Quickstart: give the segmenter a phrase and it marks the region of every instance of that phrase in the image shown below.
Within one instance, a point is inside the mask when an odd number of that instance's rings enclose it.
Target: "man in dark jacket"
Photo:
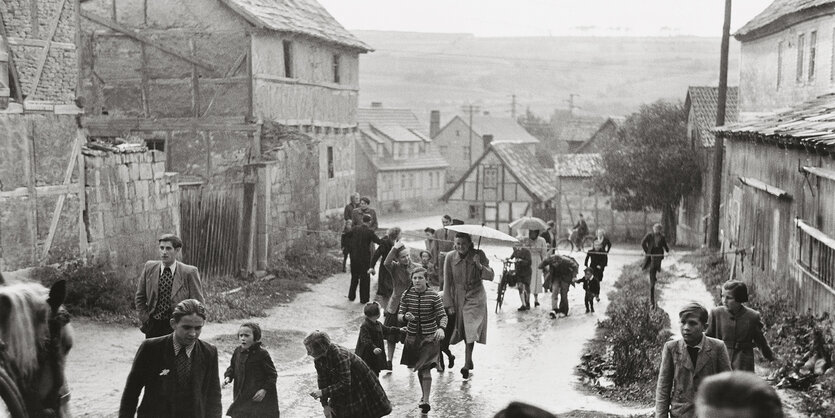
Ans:
[[[350,197],[350,201],[345,207],[343,213],[343,221],[353,220],[353,211],[359,207],[360,194],[355,192]]]
[[[145,340],[139,347],[125,385],[119,410],[119,418],[133,417],[136,412],[139,418],[221,418],[222,412],[217,351],[215,347],[199,339],[206,316],[206,310],[200,302],[194,299],[188,299],[181,302],[174,308],[171,326],[174,330],[172,334]],[[142,401],[137,410],[138,396],[144,388]]]
[[[515,270],[517,281],[516,285],[523,305],[517,310],[524,311],[530,310],[530,289],[532,273],[532,257],[529,249],[521,245],[514,248],[511,258],[515,261]]]
[[[641,245],[645,255],[645,260],[643,266],[644,270],[649,270],[650,286],[650,302],[655,309],[657,306],[655,298],[655,285],[657,281],[657,274],[661,269],[661,263],[664,257],[665,250],[668,254],[670,251],[665,238],[662,232],[662,226],[657,223],[653,225],[653,231],[647,234],[641,241]]]
[[[371,215],[365,214],[362,218],[362,223],[352,228],[350,235],[351,283],[349,289],[348,298],[351,302],[355,300],[357,287],[359,284],[360,292],[360,302],[364,304],[369,301],[370,285],[370,276],[368,271],[371,266],[371,253],[369,249],[372,242],[380,245],[382,242],[369,227],[372,220]]]
[[[356,226],[363,222],[362,218],[366,215],[370,216],[371,219],[368,223],[369,228],[373,231],[378,228],[378,223],[376,211],[372,208],[370,206],[371,201],[369,197],[364,196],[359,199],[359,206],[353,210],[352,214],[352,218]]]
[[[386,307],[393,290],[392,280],[390,272],[384,266],[384,260],[395,244],[400,239],[401,229],[398,227],[394,227],[387,230],[387,234],[381,240],[382,243],[379,245],[372,258],[371,265],[368,271],[369,276],[375,274],[374,265],[379,261],[377,294],[380,298],[381,305]]]

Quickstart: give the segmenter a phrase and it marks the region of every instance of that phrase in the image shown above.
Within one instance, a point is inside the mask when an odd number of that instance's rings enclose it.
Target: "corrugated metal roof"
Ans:
[[[539,140],[531,135],[512,118],[485,116],[474,116],[472,120],[472,128],[474,132],[480,136],[489,135],[493,135],[493,142],[520,143],[539,143]],[[466,123],[468,118],[462,117],[461,119]]]
[[[372,48],[360,40],[346,29],[328,13],[326,9],[315,0],[221,0],[229,7],[256,27],[269,29],[281,32],[295,33],[309,36],[326,41],[353,48],[366,52],[372,51]]]
[[[563,177],[588,178],[592,177],[600,171],[601,159],[600,154],[594,153],[588,154],[557,154],[553,155],[554,163],[557,177]]]
[[[491,149],[502,161],[506,169],[509,170],[528,192],[532,193],[535,197],[541,201],[548,201],[556,196],[557,190],[551,178],[546,171],[541,165],[535,155],[528,151],[528,147],[523,144],[509,143],[492,143],[488,153]]]
[[[716,128],[715,131],[730,139],[748,139],[759,140],[783,146],[805,148],[812,151],[828,154],[835,152],[835,93],[831,93],[795,106],[786,111],[771,115],[762,116],[751,120]]]
[[[718,87],[700,86],[689,86],[685,103],[685,111],[689,113],[691,106],[695,115],[694,125],[699,134],[703,147],[713,147],[715,139],[714,135],[711,131],[715,126],[718,102]],[[726,103],[726,124],[736,123],[739,115],[738,96],[738,87],[729,87],[727,92]]]
[[[398,108],[358,108],[357,119],[359,124],[373,123],[378,126],[381,125],[397,125],[426,134],[429,127],[423,126],[415,115],[410,109]]]
[[[735,32],[734,37],[743,38],[774,23],[795,13],[814,8],[825,7],[835,4],[835,0],[776,0],[761,12]]]

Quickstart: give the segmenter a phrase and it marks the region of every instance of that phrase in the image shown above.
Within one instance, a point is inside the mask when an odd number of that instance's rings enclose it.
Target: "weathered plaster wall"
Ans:
[[[87,206],[86,222],[89,240],[88,259],[92,263],[108,265],[130,277],[137,277],[145,261],[157,258],[157,238],[164,233],[180,234],[179,190],[177,173],[167,172],[165,154],[158,151],[119,154],[85,149],[86,182],[85,187]]]
[[[356,188],[355,168],[356,164],[356,143],[359,133],[352,129],[346,133],[342,130],[331,130],[327,133],[312,134],[319,142],[318,146],[319,188],[319,209],[321,216],[341,211],[349,200],[350,194],[354,192]],[[327,153],[327,147],[333,147],[333,177],[329,179]],[[323,129],[319,131],[327,131]]]
[[[8,36],[17,40],[47,40],[53,19],[58,14],[58,8],[62,7],[55,34],[51,40],[62,44],[52,46],[49,51],[39,80],[37,89],[33,92],[33,86],[43,48],[36,46],[10,45],[10,47],[21,81],[23,92],[29,100],[48,101],[64,104],[73,103],[76,96],[77,76],[77,51],[74,45],[76,34],[76,16],[74,10],[74,0],[42,0],[37,3],[37,15],[33,17],[30,0],[7,0],[0,3],[0,15],[7,30]]]

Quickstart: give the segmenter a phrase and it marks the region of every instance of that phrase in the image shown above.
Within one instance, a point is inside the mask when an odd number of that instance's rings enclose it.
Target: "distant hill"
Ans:
[[[638,106],[661,98],[684,101],[687,85],[714,85],[718,83],[720,39],[716,38],[684,37],[635,38],[631,37],[564,37],[482,38],[467,34],[448,34],[372,31],[353,31],[358,37],[373,47],[376,51],[360,57],[360,106],[367,107],[372,101],[382,102],[385,107],[405,107],[413,109],[421,119],[427,120],[429,109],[440,109],[444,122],[459,112],[462,104],[471,100],[495,115],[510,116],[512,93],[517,96],[517,114],[529,106],[534,112],[547,117],[556,108],[567,109],[569,94],[580,94],[574,100],[581,113],[608,115],[624,115],[637,110]],[[737,85],[739,44],[732,40],[728,84]]]

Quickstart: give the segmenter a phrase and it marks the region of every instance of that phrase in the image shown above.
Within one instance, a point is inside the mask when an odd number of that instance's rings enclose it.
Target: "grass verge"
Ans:
[[[663,346],[670,336],[670,319],[662,309],[652,309],[648,300],[649,290],[649,282],[646,274],[637,263],[625,267],[614,285],[614,289],[609,295],[610,302],[606,313],[608,318],[598,323],[597,336],[586,344],[578,370],[585,386],[606,398],[632,403],[649,404],[653,402],[660,358]],[[658,276],[661,282],[668,280],[668,274],[662,271]],[[656,288],[656,299],[660,291]]]
[[[752,292],[748,306],[760,312],[765,327],[765,335],[777,357],[775,361],[769,364],[760,364],[766,369],[772,370],[767,379],[778,388],[798,390],[799,401],[796,406],[804,416],[815,417],[835,417],[835,370],[832,366],[835,352],[835,322],[828,313],[818,316],[807,313],[798,313],[784,294],[779,292],[759,293]],[[696,267],[706,285],[711,289],[718,289],[728,275],[727,263],[720,257],[707,250],[701,250],[683,259]],[[713,296],[718,299],[720,292],[716,291]],[[762,362],[762,357],[758,355],[758,360]]]

